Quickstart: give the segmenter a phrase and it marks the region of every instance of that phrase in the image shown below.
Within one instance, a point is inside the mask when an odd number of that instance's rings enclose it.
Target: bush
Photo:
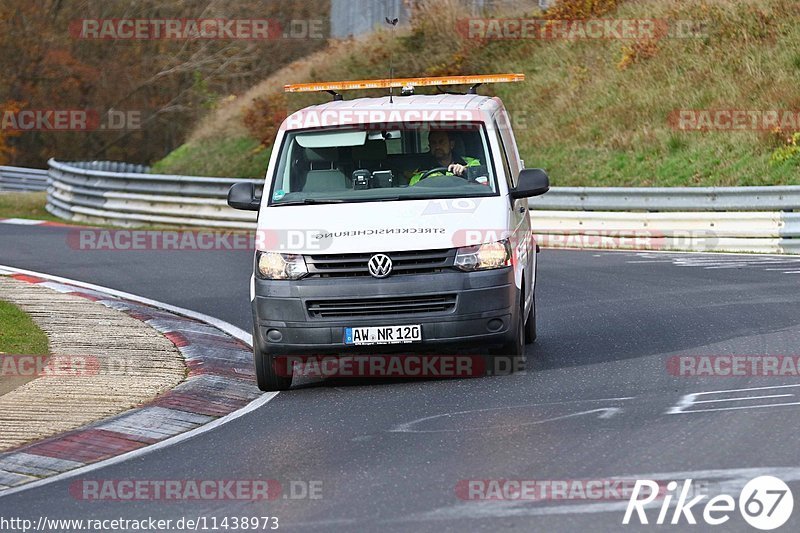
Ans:
[[[273,93],[264,97],[260,97],[255,99],[252,104],[245,109],[243,117],[243,123],[254,138],[258,140],[263,147],[267,148],[271,146],[280,125],[287,116],[287,101],[284,93]]]
[[[794,134],[785,139],[785,145],[778,148],[772,153],[770,161],[771,165],[777,165],[789,162],[796,164],[800,164],[800,132],[795,132]]]
[[[622,0],[558,0],[557,3],[546,11],[545,18],[556,20],[567,20],[584,19],[601,16],[610,12],[616,9]]]

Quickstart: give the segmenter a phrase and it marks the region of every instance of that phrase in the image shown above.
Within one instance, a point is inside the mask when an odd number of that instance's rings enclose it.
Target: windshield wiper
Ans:
[[[270,205],[275,206],[296,205],[313,204],[326,204],[341,203],[345,203],[345,200],[341,199],[320,199],[309,198],[301,200],[294,200],[282,202],[276,202]]]
[[[277,202],[270,205],[274,206],[295,205],[313,204],[358,203],[381,201],[394,201],[403,199],[402,197],[396,196],[390,197],[368,198],[336,199],[319,199],[309,198],[302,200],[294,200],[283,202]]]
[[[373,202],[401,201],[412,200],[419,200],[421,199],[428,200],[440,198],[457,198],[464,197],[463,193],[453,193],[452,195],[442,194],[432,196],[423,194],[415,195],[403,195],[383,197],[370,197],[343,199],[324,199],[308,198],[301,200],[294,200],[272,203],[271,206],[301,205],[318,204],[362,203]],[[479,195],[467,195],[470,197]]]

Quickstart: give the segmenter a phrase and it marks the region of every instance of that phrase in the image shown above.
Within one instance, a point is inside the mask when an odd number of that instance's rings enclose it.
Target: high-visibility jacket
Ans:
[[[453,162],[455,164],[461,164],[468,167],[480,166],[481,164],[480,159],[464,156],[458,161],[459,158],[455,158]],[[417,169],[411,178],[409,184],[410,186],[416,184],[420,180],[422,176],[427,170],[421,170]],[[427,177],[440,175],[444,175],[440,172],[435,173]],[[445,175],[455,175],[450,172],[446,172]]]

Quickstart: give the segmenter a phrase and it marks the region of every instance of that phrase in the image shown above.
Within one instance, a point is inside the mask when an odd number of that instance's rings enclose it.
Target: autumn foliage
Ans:
[[[10,138],[19,135],[19,132],[13,131],[6,131],[0,128],[0,165],[4,165],[10,162],[11,158],[15,153],[15,149],[10,144]],[[0,113],[16,113],[23,107],[22,103],[13,101],[9,101],[0,104]]]
[[[23,166],[42,166],[49,157],[69,159],[112,159],[146,163],[161,158],[185,140],[185,134],[198,119],[231,94],[239,94],[283,65],[326,45],[325,38],[241,40],[222,39],[96,40],[75,38],[74,28],[83,19],[184,19],[188,18],[269,19],[287,23],[292,20],[328,20],[328,3],[305,0],[266,2],[255,0],[174,0],[138,0],[134,2],[109,2],[105,0],[28,0],[0,4],[0,109],[84,109],[99,113],[101,118],[111,110],[137,112],[141,118],[140,127],[109,131],[35,131],[13,132],[0,127],[0,161]]]
[[[568,20],[585,19],[599,17],[611,12],[621,3],[621,0],[559,0],[545,12],[545,18],[556,20]]]

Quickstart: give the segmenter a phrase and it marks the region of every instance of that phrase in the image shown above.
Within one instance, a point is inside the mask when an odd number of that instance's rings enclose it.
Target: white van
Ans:
[[[498,356],[524,362],[524,347],[536,338],[535,283],[538,246],[532,240],[527,198],[549,191],[548,175],[541,169],[524,169],[505,108],[499,99],[477,95],[473,87],[468,94],[413,95],[412,86],[519,80],[521,75],[512,80],[484,76],[370,81],[369,87],[403,87],[403,95],[345,100],[335,91],[351,88],[346,82],[308,85],[309,89],[334,92],[334,101],[301,110],[285,119],[274,143],[262,195],[251,182],[233,185],[227,199],[233,208],[258,211],[257,243],[250,291],[254,321],[253,342],[257,382],[262,391],[289,389],[293,371],[280,358],[296,354],[419,353],[482,347],[491,374]]]

